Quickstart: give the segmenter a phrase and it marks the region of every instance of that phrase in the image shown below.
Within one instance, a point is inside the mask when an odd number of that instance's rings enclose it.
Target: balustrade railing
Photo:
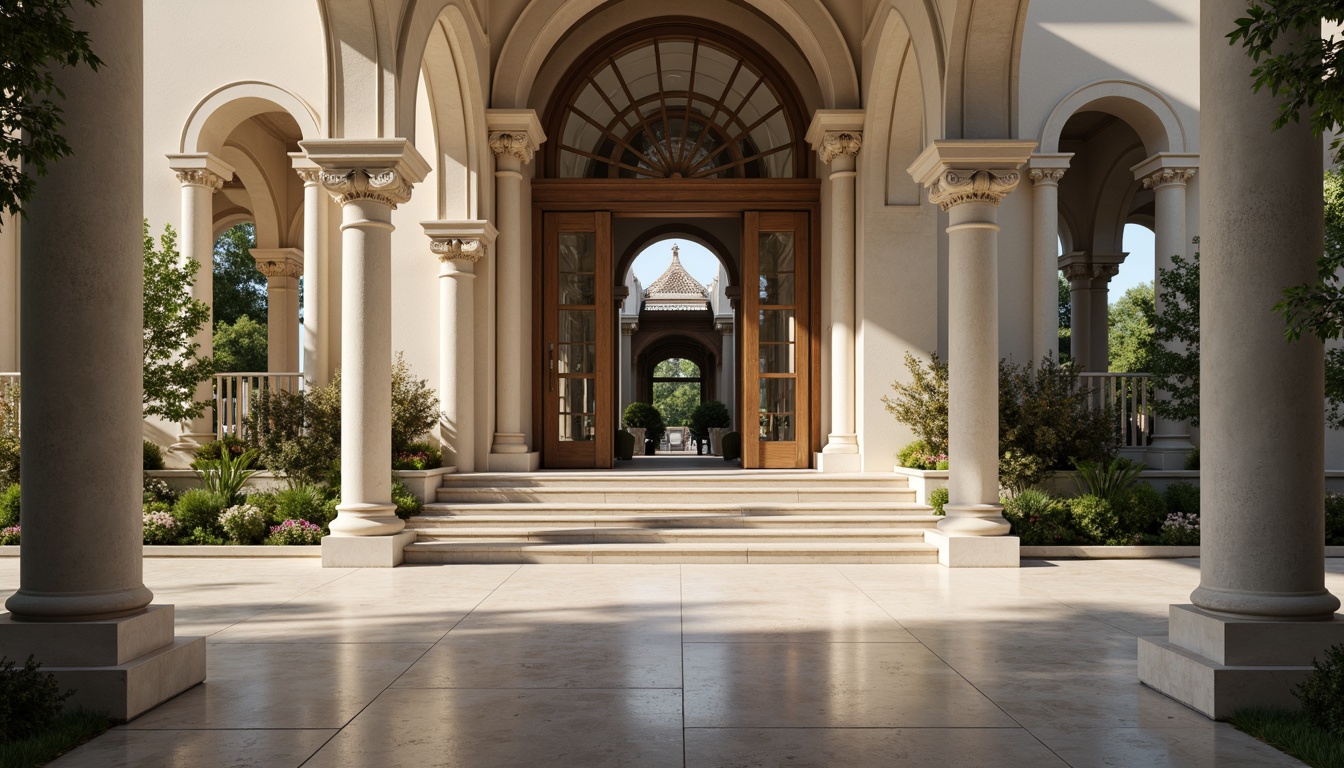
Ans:
[[[1080,382],[1087,390],[1089,402],[1095,409],[1110,405],[1114,413],[1118,448],[1142,448],[1149,445],[1153,428],[1152,391],[1151,373],[1088,373],[1079,373]]]
[[[226,436],[242,437],[242,428],[252,403],[253,395],[262,391],[281,391],[296,392],[304,389],[304,376],[299,373],[230,372],[214,374],[215,411],[216,435],[221,439]]]

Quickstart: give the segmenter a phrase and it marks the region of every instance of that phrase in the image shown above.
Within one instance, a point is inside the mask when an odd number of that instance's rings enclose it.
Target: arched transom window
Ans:
[[[761,54],[717,31],[698,27],[666,25],[630,34],[619,34],[609,43],[597,46],[569,75],[562,108],[551,110],[552,144],[548,150],[553,178],[788,178],[807,174],[797,100],[776,66]]]

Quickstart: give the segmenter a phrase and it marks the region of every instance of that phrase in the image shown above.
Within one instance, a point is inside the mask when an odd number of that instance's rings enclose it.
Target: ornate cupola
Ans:
[[[672,258],[669,266],[644,292],[644,309],[651,311],[698,311],[708,309],[708,289],[694,278],[682,265],[679,258],[679,246],[674,244],[672,248]]]

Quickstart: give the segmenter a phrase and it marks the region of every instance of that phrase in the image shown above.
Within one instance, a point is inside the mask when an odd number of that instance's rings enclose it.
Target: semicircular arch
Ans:
[[[693,225],[681,223],[671,223],[650,228],[636,237],[617,260],[614,273],[618,280],[627,274],[637,257],[651,247],[661,242],[677,239],[687,240],[701,245],[714,254],[727,273],[730,286],[740,285],[740,276],[739,269],[730,252],[719,239],[707,231]]]
[[[270,112],[286,112],[297,124],[304,140],[322,138],[321,123],[317,112],[304,100],[290,91],[262,81],[240,81],[220,87],[201,100],[189,115],[182,132],[178,151],[184,153],[212,152],[217,154],[222,150],[229,135],[243,122],[255,116]]]
[[[1046,154],[1058,153],[1061,135],[1070,117],[1081,111],[1095,111],[1109,114],[1125,122],[1138,134],[1148,156],[1163,152],[1184,153],[1187,147],[1185,130],[1173,107],[1159,92],[1147,86],[1130,81],[1118,80],[1105,80],[1092,83],[1077,89],[1061,99],[1045,121],[1040,135],[1038,152]]]

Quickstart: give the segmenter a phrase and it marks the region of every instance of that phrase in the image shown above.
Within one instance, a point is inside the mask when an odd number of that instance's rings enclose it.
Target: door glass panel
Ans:
[[[595,373],[594,365],[596,356],[595,343],[577,343],[575,344],[560,344],[557,349],[557,374],[568,374]]]
[[[783,232],[762,232],[759,237],[759,262],[760,274],[764,275],[791,274],[795,271],[795,252],[794,233],[790,231]]]
[[[761,343],[759,347],[759,373],[788,374],[796,373],[795,364],[794,346],[790,344],[771,344]]]
[[[795,293],[795,279],[793,273],[779,274],[767,274],[763,273],[760,277],[759,284],[760,303],[764,305],[794,305]]]
[[[787,442],[795,440],[795,381],[791,378],[762,378],[760,382],[760,412],[759,416],[760,440],[770,442],[780,441]]]
[[[559,289],[558,304],[563,305],[593,305],[596,299],[596,244],[595,233],[589,232],[559,233]]]
[[[596,381],[590,378],[560,378],[558,382],[559,438],[562,442],[595,440],[596,400]]]
[[[560,344],[577,343],[591,343],[596,341],[596,313],[592,310],[561,310],[558,312],[559,318],[559,339]]]

